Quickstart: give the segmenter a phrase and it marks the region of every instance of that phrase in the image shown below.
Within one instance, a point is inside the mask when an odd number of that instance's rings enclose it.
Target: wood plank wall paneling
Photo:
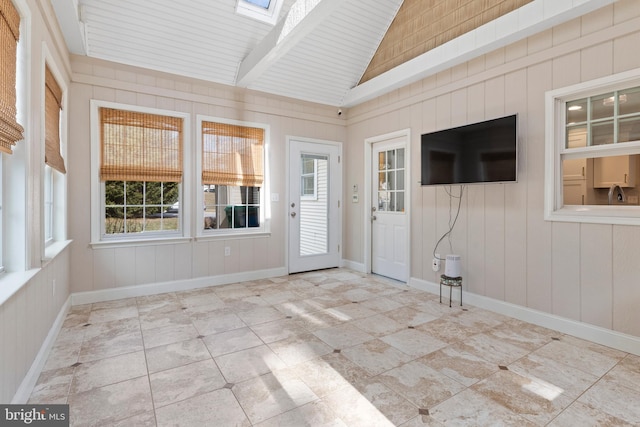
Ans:
[[[2,348],[0,355],[0,402],[10,403],[24,379],[42,346],[60,311],[69,296],[69,249],[67,248],[47,264],[20,289],[11,297],[0,306],[0,341]],[[56,293],[52,293],[52,280],[56,280]]]
[[[569,319],[580,320],[580,225],[572,223],[552,223],[552,249],[554,256],[552,263],[552,313]]]
[[[456,126],[462,116],[470,123],[518,112],[518,182],[501,185],[469,186],[452,239],[454,253],[462,254],[465,289],[485,296],[634,336],[640,336],[640,311],[636,306],[640,298],[638,279],[640,275],[640,227],[548,222],[543,219],[545,152],[545,120],[544,93],[549,90],[640,67],[640,56],[628,54],[640,43],[640,29],[628,27],[628,34],[612,38],[609,34],[618,30],[628,21],[640,19],[640,1],[622,0],[584,17],[561,25],[545,33],[489,53],[466,64],[466,78],[461,67],[441,72],[413,86],[414,91],[396,93],[393,106],[405,110],[408,105],[417,105],[423,117],[412,130],[412,152],[419,157],[421,134]],[[412,265],[412,277],[438,284],[438,275],[430,270],[433,244],[449,227],[449,198],[443,187],[417,187],[412,208],[412,230],[421,231],[412,241],[412,263],[418,262],[420,266]],[[398,130],[381,119],[393,110],[385,102],[389,95],[351,109],[350,141]],[[438,249],[442,257],[450,251],[446,238]],[[599,32],[602,38],[585,44],[584,40]],[[419,180],[419,168],[413,170],[412,181]],[[359,155],[358,151],[351,150],[350,155]],[[560,46],[562,54],[554,54]]]
[[[612,283],[613,268],[611,255],[613,250],[612,239],[612,233],[613,227],[609,225],[589,224],[582,224],[580,231],[580,270],[581,288],[579,293],[581,309],[581,319],[585,322],[606,328],[613,328],[612,316],[613,292]]]
[[[531,2],[533,0],[405,0],[372,59],[359,84],[363,83],[391,69],[480,26]]]
[[[526,117],[528,129],[527,163],[539,166],[530,169],[527,180],[529,184],[527,206],[527,279],[528,283],[527,292],[527,305],[532,308],[551,313],[551,224],[543,219],[543,210],[545,141],[544,123],[545,119],[544,99],[543,94],[551,88],[551,79],[552,73],[550,60],[530,67],[528,72],[527,87],[528,92]]]
[[[640,227],[620,226],[613,229],[613,245],[612,252],[616,255],[612,257],[613,275],[612,297],[613,303],[612,318],[613,322],[612,329],[633,335],[637,335],[637,325],[640,325],[640,288],[638,284],[640,277],[640,251],[638,251],[638,243],[640,239]]]
[[[522,243],[526,241],[527,219],[526,209],[527,197],[527,146],[526,117],[522,112],[526,111],[527,99],[527,70],[521,70],[505,75],[505,93],[510,94],[505,99],[505,113],[518,112],[518,124],[517,122],[519,136],[518,145],[518,182],[507,186],[505,192],[505,301],[516,304],[526,306],[526,246]]]

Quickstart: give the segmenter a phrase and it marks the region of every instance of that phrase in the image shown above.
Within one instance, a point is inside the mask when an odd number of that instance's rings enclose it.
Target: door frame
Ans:
[[[385,134],[367,138],[364,141],[364,169],[365,177],[364,181],[365,185],[364,194],[364,254],[365,272],[369,274],[372,273],[372,231],[371,210],[372,202],[371,198],[372,188],[372,162],[373,148],[374,144],[384,142],[391,139],[404,138],[404,143],[406,163],[405,196],[405,211],[407,223],[407,235],[405,252],[407,255],[406,265],[407,271],[406,270],[407,283],[410,279],[411,265],[411,181],[411,128],[404,129]]]
[[[338,141],[324,140],[305,137],[299,137],[286,135],[286,183],[285,187],[286,195],[285,199],[286,203],[283,208],[283,213],[286,217],[285,230],[285,265],[288,274],[291,274],[290,257],[290,232],[292,219],[289,214],[291,199],[291,184],[292,174],[290,166],[291,162],[291,145],[292,141],[322,145],[328,145],[337,148],[339,153],[338,165],[339,171],[338,179],[340,180],[337,186],[338,191],[337,198],[339,202],[337,231],[339,248],[338,253],[338,267],[342,265],[343,243],[342,239],[343,219],[343,179],[344,173],[343,160],[343,143]]]

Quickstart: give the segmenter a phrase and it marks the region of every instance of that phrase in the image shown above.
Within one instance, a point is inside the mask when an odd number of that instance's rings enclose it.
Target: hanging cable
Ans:
[[[461,184],[460,188],[459,195],[452,194],[450,185],[449,188],[445,187],[445,191],[449,196],[449,228],[439,239],[434,247],[433,252],[433,259],[445,260],[445,258],[436,257],[437,248],[442,241],[447,237],[448,237],[450,249],[450,253],[453,253],[451,235],[456,223],[460,212],[461,206],[461,202],[463,197],[465,186]],[[455,197],[458,199],[458,204],[456,213],[454,218],[452,215],[452,201]]]

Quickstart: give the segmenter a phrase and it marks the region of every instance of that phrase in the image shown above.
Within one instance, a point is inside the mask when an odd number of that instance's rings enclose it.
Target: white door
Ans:
[[[407,281],[407,257],[408,231],[407,211],[409,204],[407,186],[407,170],[408,162],[405,137],[399,137],[376,143],[372,146],[372,173],[371,198],[372,204],[370,208],[371,218],[371,269],[373,273],[401,281]]]
[[[340,266],[341,224],[340,206],[342,179],[340,160],[341,146],[336,143],[323,143],[290,139],[289,144],[289,180],[290,190],[288,206],[289,224],[289,272],[292,273]]]

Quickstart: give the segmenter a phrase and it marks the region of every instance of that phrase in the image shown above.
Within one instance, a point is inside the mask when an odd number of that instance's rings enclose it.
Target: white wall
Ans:
[[[365,138],[411,127],[412,153],[418,153],[421,133],[518,112],[521,132],[519,183],[503,185],[470,186],[464,198],[460,218],[453,235],[454,251],[463,255],[465,287],[474,293],[640,337],[639,282],[640,227],[544,222],[543,215],[544,139],[544,91],[639,67],[640,57],[636,54],[640,41],[640,1],[621,0],[609,7],[468,62],[349,110],[337,120],[334,107],[320,106],[84,58],[74,57],[70,63],[56,24],[47,23],[42,16],[54,16],[47,0],[16,0],[27,7],[31,14],[30,57],[32,71],[41,69],[42,41],[46,41],[59,69],[70,84],[68,168],[69,192],[68,234],[75,242],[51,261],[41,263],[40,218],[41,93],[39,77],[32,73],[30,83],[29,140],[23,144],[36,154],[26,156],[25,189],[29,191],[28,205],[25,198],[25,231],[31,230],[20,247],[29,249],[25,265],[32,269],[31,279],[0,306],[0,402],[12,401],[70,293],[111,289],[177,280],[202,279],[285,267],[286,224],[285,139],[287,135],[345,142],[344,191],[348,195],[354,183],[364,189],[363,151]],[[273,219],[270,236],[260,238],[190,242],[180,244],[97,249],[90,246],[90,142],[89,99],[98,99],[189,112],[194,130],[196,113],[269,124],[271,128],[271,192],[280,194],[280,202],[270,203]],[[419,155],[412,156],[411,277],[434,282],[437,276],[430,269],[432,245],[447,226],[449,198],[441,188],[419,188]],[[364,256],[363,204],[345,203],[344,259],[362,264]],[[232,256],[223,257],[223,246],[232,246]],[[56,294],[52,297],[51,283],[56,280]]]
[[[198,81],[82,57],[72,57],[73,76],[70,110],[73,122],[70,132],[69,161],[77,166],[69,173],[70,186],[69,191],[69,232],[73,239],[71,272],[73,292],[97,291],[155,283],[192,280],[264,271],[286,271],[286,185],[285,181],[286,159],[286,135],[337,141],[346,140],[345,119],[335,117],[335,108],[257,93],[241,89]],[[191,114],[191,139],[185,143],[195,147],[196,114],[201,114],[228,119],[262,123],[270,125],[270,145],[267,159],[270,183],[270,193],[279,193],[280,202],[269,202],[271,194],[265,194],[265,200],[271,204],[271,232],[269,236],[261,237],[214,240],[192,239],[185,243],[110,247],[90,247],[90,217],[88,213],[90,197],[90,130],[89,107],[91,99],[165,109]],[[198,181],[193,170],[185,170],[185,179],[193,179],[195,187]],[[224,246],[231,247],[231,256],[224,257]]]
[[[364,166],[353,160],[363,158],[364,139],[405,128],[411,128],[412,152],[420,153],[420,134],[515,113],[519,114],[519,175],[517,184],[468,185],[453,236],[453,250],[462,256],[465,291],[640,337],[640,288],[637,283],[640,276],[640,227],[546,222],[543,218],[544,164],[544,93],[549,90],[640,67],[640,1],[622,0],[600,10],[468,62],[349,110],[348,142],[345,146],[345,158],[350,165],[345,171],[344,189],[349,189],[355,184],[364,189]],[[420,155],[411,158],[412,175],[411,277],[437,283],[437,274],[431,270],[432,247],[449,226],[449,198],[442,187],[419,187]],[[363,204],[346,203],[345,259],[362,264],[364,257]],[[446,240],[439,248],[439,253],[450,253]]]
[[[68,248],[46,264],[10,298],[0,305],[0,390],[0,403],[11,403],[34,362],[62,309],[69,297],[69,252]],[[39,371],[26,381],[32,381],[31,386],[35,385]],[[19,396],[24,399],[15,403],[25,403],[28,396]],[[55,281],[55,295],[52,290],[52,281]],[[31,392],[27,384],[26,394]],[[52,338],[54,338],[57,331],[53,331]]]
[[[69,249],[61,242],[58,246],[59,250],[46,252],[50,259],[45,259],[44,238],[42,228],[44,214],[42,192],[44,157],[43,115],[44,95],[44,50],[48,51],[49,65],[57,70],[63,86],[68,84],[70,76],[70,66],[67,49],[57,28],[47,25],[46,16],[53,16],[50,2],[42,0],[14,0],[21,15],[23,25],[20,40],[24,47],[23,57],[26,67],[20,77],[18,95],[25,106],[25,113],[22,122],[25,128],[25,139],[17,144],[12,155],[2,155],[4,189],[11,188],[3,193],[3,254],[7,271],[0,276],[0,403],[10,403],[19,390],[53,325],[69,298]],[[68,169],[73,169],[74,165],[67,163]]]

